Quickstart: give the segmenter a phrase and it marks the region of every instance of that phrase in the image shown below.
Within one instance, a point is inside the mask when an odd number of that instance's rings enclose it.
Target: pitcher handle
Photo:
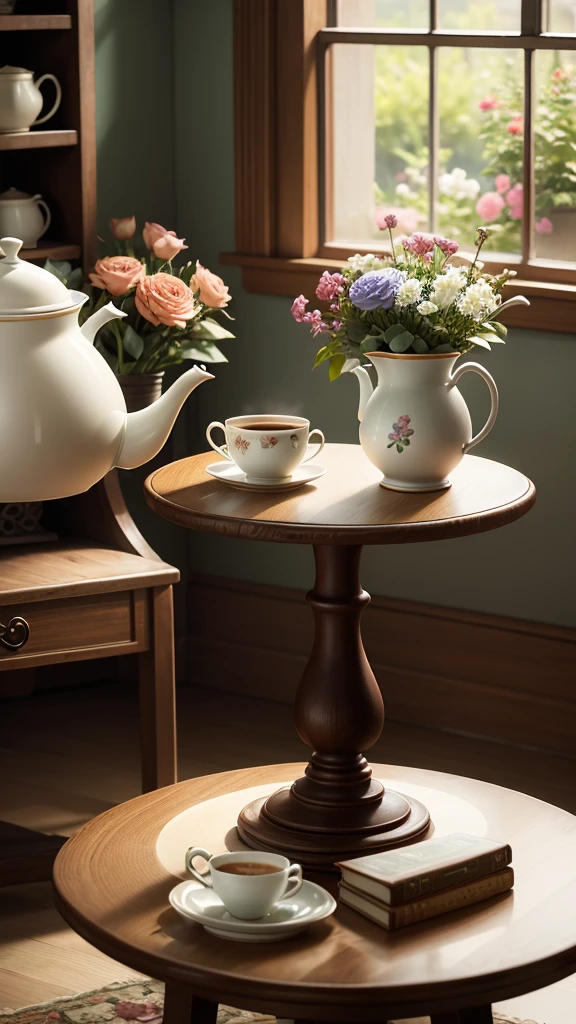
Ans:
[[[51,222],[51,212],[47,204],[43,199],[39,193],[32,198],[36,201],[36,206],[43,208],[44,213],[45,217],[44,225],[42,231],[42,235],[44,235],[48,228]]]
[[[457,367],[451,376],[449,384],[450,388],[456,385],[458,381],[464,373],[471,371],[477,373],[483,378],[487,385],[490,393],[491,401],[491,408],[487,421],[480,431],[468,442],[463,445],[463,453],[465,454],[487,436],[493,428],[497,417],[499,404],[499,396],[495,381],[489,372],[480,364],[473,362],[468,362]]]
[[[212,421],[206,429],[206,437],[211,447],[226,459],[229,461],[233,461],[230,455],[225,447],[218,446],[212,439],[211,434],[212,430],[217,427],[221,429],[226,437],[226,429],[223,423],[219,421]]]
[[[41,76],[34,84],[35,84],[38,89],[42,83],[47,80],[51,80],[54,84],[56,91],[56,99],[50,111],[42,117],[37,118],[33,123],[33,125],[37,125],[47,122],[57,110],[60,105],[62,97],[62,92],[61,87],[57,79],[53,74],[48,73]]]
[[[309,455],[303,460],[303,464],[315,458],[321,451],[325,444],[325,438],[323,432],[319,428],[315,428],[311,430],[308,438],[308,442],[310,442],[310,438],[315,434],[319,435],[320,440],[316,449],[313,454]]]

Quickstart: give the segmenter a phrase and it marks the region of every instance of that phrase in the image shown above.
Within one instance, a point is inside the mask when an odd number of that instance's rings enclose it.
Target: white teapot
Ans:
[[[114,467],[132,469],[148,461],[161,449],[187,396],[200,384],[213,376],[197,366],[184,373],[160,399],[148,408],[127,415],[123,393],[113,371],[92,344],[96,331],[112,318],[126,315],[111,303],[99,309],[79,328],[78,312],[88,297],[82,293],[69,291],[62,282],[46,270],[18,258],[22,240],[8,237],[0,240],[5,259],[0,260],[0,437],[0,502],[33,502],[70,496],[88,489]]]
[[[12,188],[0,194],[0,236],[16,236],[22,239],[25,247],[35,248],[39,238],[45,234],[51,222],[51,211],[40,194],[32,195]]]
[[[60,105],[62,94],[60,84],[53,74],[44,74],[34,83],[33,72],[23,68],[6,65],[0,69],[0,133],[27,132],[31,126],[44,123],[52,117]],[[42,118],[38,116],[43,107],[44,99],[39,87],[46,80],[52,81],[56,90],[56,99],[51,109]]]

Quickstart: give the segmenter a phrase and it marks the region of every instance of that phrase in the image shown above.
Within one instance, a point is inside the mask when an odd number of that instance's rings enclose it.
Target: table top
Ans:
[[[304,764],[290,764],[240,770],[195,779],[138,797],[99,816],[77,832],[58,854],[54,874],[57,904],[68,923],[96,947],[130,967],[165,981],[187,984],[199,995],[230,1005],[299,1019],[380,1021],[489,1003],[543,987],[572,973],[576,967],[576,816],[521,793],[462,777],[417,769],[372,765],[376,777],[424,802],[430,808],[436,836],[460,831],[511,843],[516,880],[514,891],[483,903],[395,932],[387,932],[344,906],[299,936],[280,943],[247,945],[219,939],[178,915],[167,903],[170,890],[183,876],[184,851],[192,844],[202,844],[214,853],[243,847],[234,827],[238,811],[249,801],[267,794],[302,774]]]
[[[377,544],[433,540],[483,532],[509,523],[525,514],[535,502],[535,485],[518,471],[497,462],[467,455],[451,475],[452,487],[442,491],[410,494],[392,491],[379,486],[382,474],[368,460],[359,445],[327,444],[318,460],[328,469],[324,477],[295,491],[262,493],[232,488],[205,473],[206,466],[218,460],[212,451],[178,461],[156,471],[145,481],[147,503],[160,515],[184,527],[247,539],[320,544]]]

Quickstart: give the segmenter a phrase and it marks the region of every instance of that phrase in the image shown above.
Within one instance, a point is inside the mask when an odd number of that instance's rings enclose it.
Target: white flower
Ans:
[[[433,302],[425,300],[416,307],[418,312],[423,315],[428,315],[437,311],[439,307]]]
[[[470,316],[477,320],[483,319],[486,314],[493,311],[498,304],[497,298],[487,281],[481,279],[469,286],[461,297],[458,302],[458,307],[463,314]]]
[[[445,273],[436,276],[433,283],[433,289],[430,298],[440,309],[444,309],[448,307],[453,303],[464,286],[466,278],[465,271],[461,268],[448,265]]]
[[[400,287],[396,295],[396,304],[400,307],[408,306],[417,302],[421,295],[421,290],[422,286],[420,281],[414,278],[408,278]]]
[[[359,271],[363,274],[369,271],[381,269],[393,265],[393,260],[388,257],[379,257],[369,253],[365,255],[357,254],[348,258],[348,263],[350,271],[354,273]]]
[[[476,198],[481,188],[480,182],[472,178],[468,179],[466,171],[460,168],[454,168],[451,172],[441,175],[439,179],[439,188],[441,194],[451,196],[457,199],[472,199]]]

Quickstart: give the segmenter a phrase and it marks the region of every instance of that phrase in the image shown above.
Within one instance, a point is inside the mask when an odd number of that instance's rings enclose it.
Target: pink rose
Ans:
[[[122,256],[113,256],[97,260],[93,272],[89,274],[92,284],[99,288],[107,290],[114,296],[120,296],[132,289],[141,279],[144,273],[144,267],[136,257]]]
[[[228,304],[231,299],[228,288],[220,277],[214,274],[204,267],[197,261],[196,268],[196,272],[191,279],[190,285],[192,292],[200,291],[200,301],[206,305],[215,308],[223,308]]]
[[[193,318],[199,311],[200,307],[196,304],[192,290],[179,278],[173,275],[160,272],[153,275],[142,277],[139,281],[135,296],[136,308],[141,315],[156,327],[161,323],[169,327],[176,326],[184,330],[187,321]]]
[[[511,185],[511,181],[508,175],[504,174],[500,174],[496,176],[495,181],[496,188],[498,193],[502,194],[509,190]]]
[[[134,216],[118,218],[111,218],[109,223],[112,234],[118,240],[128,240],[132,238],[136,230],[136,221]]]
[[[553,233],[553,227],[552,223],[548,217],[542,217],[535,225],[535,229],[537,233],[548,234]]]
[[[291,313],[296,322],[303,322],[309,300],[302,294],[295,298],[291,307]]]
[[[329,301],[336,299],[343,292],[346,281],[344,277],[339,273],[330,274],[328,271],[324,271],[319,281],[316,291],[316,295],[320,300]]]
[[[492,96],[488,96],[479,101],[479,109],[484,111],[498,108],[500,105],[500,101],[496,98]]]
[[[184,243],[184,239],[178,239],[174,231],[168,231],[162,236],[155,239],[152,246],[153,254],[158,258],[166,261],[170,261],[182,250],[188,248]]]
[[[505,206],[504,199],[496,192],[488,192],[480,197],[475,207],[476,211],[485,223],[489,223],[497,219]]]
[[[508,132],[515,135],[522,133],[523,129],[523,120],[522,116],[515,117],[508,123],[507,128]]]
[[[146,222],[142,233],[144,242],[149,251],[153,249],[154,242],[169,233],[163,226],[155,222]]]

